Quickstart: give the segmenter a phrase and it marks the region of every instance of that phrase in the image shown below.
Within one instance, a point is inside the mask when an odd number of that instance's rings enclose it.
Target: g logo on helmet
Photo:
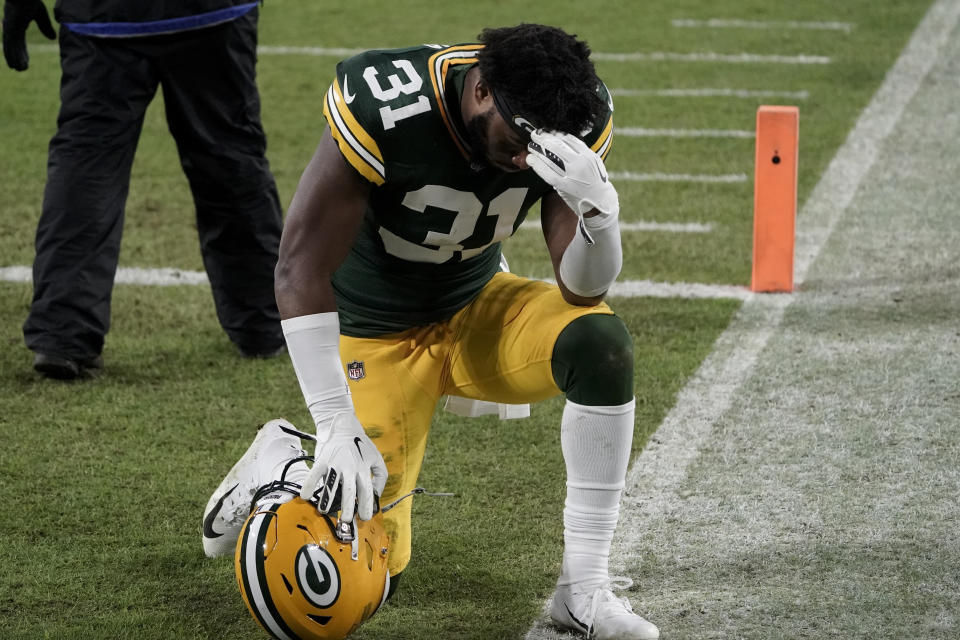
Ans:
[[[377,611],[389,592],[389,572],[387,566],[389,541],[381,511],[368,521],[354,521],[353,535],[349,541],[338,535],[337,522],[327,515],[318,513],[316,503],[301,500],[291,487],[288,501],[267,499],[259,503],[243,526],[235,554],[235,572],[241,595],[252,616],[272,637],[281,640],[343,640]]]
[[[334,560],[326,550],[314,544],[309,544],[304,546],[298,551],[295,562],[297,584],[305,598],[318,608],[328,608],[338,601],[340,593],[340,575]]]

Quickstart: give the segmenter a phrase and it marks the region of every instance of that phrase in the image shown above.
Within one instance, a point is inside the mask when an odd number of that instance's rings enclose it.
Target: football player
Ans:
[[[632,340],[625,326],[602,299],[622,267],[618,195],[603,166],[612,138],[612,105],[608,91],[596,74],[585,43],[559,29],[535,24],[483,30],[476,44],[369,51],[340,62],[322,107],[328,124],[294,194],[283,231],[276,275],[276,296],[292,364],[316,427],[315,462],[302,481],[304,499],[317,498],[320,511],[342,504],[341,519],[369,519],[375,511],[375,493],[386,505],[415,488],[436,403],[444,394],[513,405],[537,401],[562,393],[567,398],[559,429],[567,476],[562,567],[550,612],[555,623],[593,638],[659,638],[659,631],[611,591],[619,582],[608,574],[608,557],[630,453],[634,424]],[[499,270],[501,246],[536,204],[557,284],[528,279]],[[384,516],[390,540],[389,569],[393,588],[411,556],[411,500],[404,500]]]

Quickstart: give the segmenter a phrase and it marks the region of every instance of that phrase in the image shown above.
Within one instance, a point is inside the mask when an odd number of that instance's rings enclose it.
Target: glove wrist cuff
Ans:
[[[582,217],[583,223],[586,228],[591,231],[598,231],[606,228],[614,224],[618,224],[618,210],[616,209],[609,213],[598,210],[598,214],[590,217],[586,216]]]
[[[604,294],[618,275],[622,266],[622,249],[616,216],[609,216],[610,223],[589,231],[589,238],[578,232],[565,250],[559,266],[558,275],[566,287],[574,294],[585,297],[592,297]]]

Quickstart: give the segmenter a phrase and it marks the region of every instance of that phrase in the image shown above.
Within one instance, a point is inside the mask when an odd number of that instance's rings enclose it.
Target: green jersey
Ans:
[[[532,205],[552,189],[531,170],[509,173],[490,167],[479,170],[471,167],[468,140],[463,128],[460,103],[466,72],[476,63],[481,44],[450,46],[429,45],[393,50],[369,51],[338,63],[336,78],[325,96],[324,114],[340,150],[349,164],[373,185],[364,223],[351,251],[332,279],[343,333],[355,337],[378,336],[447,319],[472,300],[499,268],[501,242],[516,231]],[[612,107],[582,139],[604,157],[611,146]]]

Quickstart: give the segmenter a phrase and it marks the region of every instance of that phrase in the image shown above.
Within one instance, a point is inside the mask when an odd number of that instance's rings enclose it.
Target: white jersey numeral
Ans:
[[[407,78],[403,81],[398,73],[385,76],[389,86],[385,88],[381,85],[377,70],[372,66],[367,67],[363,73],[363,77],[367,83],[374,97],[383,102],[393,101],[402,95],[411,95],[419,92],[423,85],[423,80],[410,61],[403,59],[393,60],[393,65]],[[430,111],[431,107],[429,99],[421,94],[415,102],[397,107],[384,106],[379,109],[385,130],[392,129],[399,120]]]
[[[387,252],[404,260],[419,262],[442,263],[452,258],[456,252],[461,252],[461,259],[467,259],[478,255],[489,246],[510,236],[527,193],[527,188],[516,187],[508,189],[496,197],[486,206],[472,193],[437,185],[428,185],[415,191],[407,193],[402,203],[406,208],[423,213],[429,207],[450,213],[453,217],[448,231],[428,231],[421,245],[406,240],[381,227],[379,231]],[[473,235],[478,221],[482,215],[497,217],[492,238],[482,246],[466,249],[461,243]]]

